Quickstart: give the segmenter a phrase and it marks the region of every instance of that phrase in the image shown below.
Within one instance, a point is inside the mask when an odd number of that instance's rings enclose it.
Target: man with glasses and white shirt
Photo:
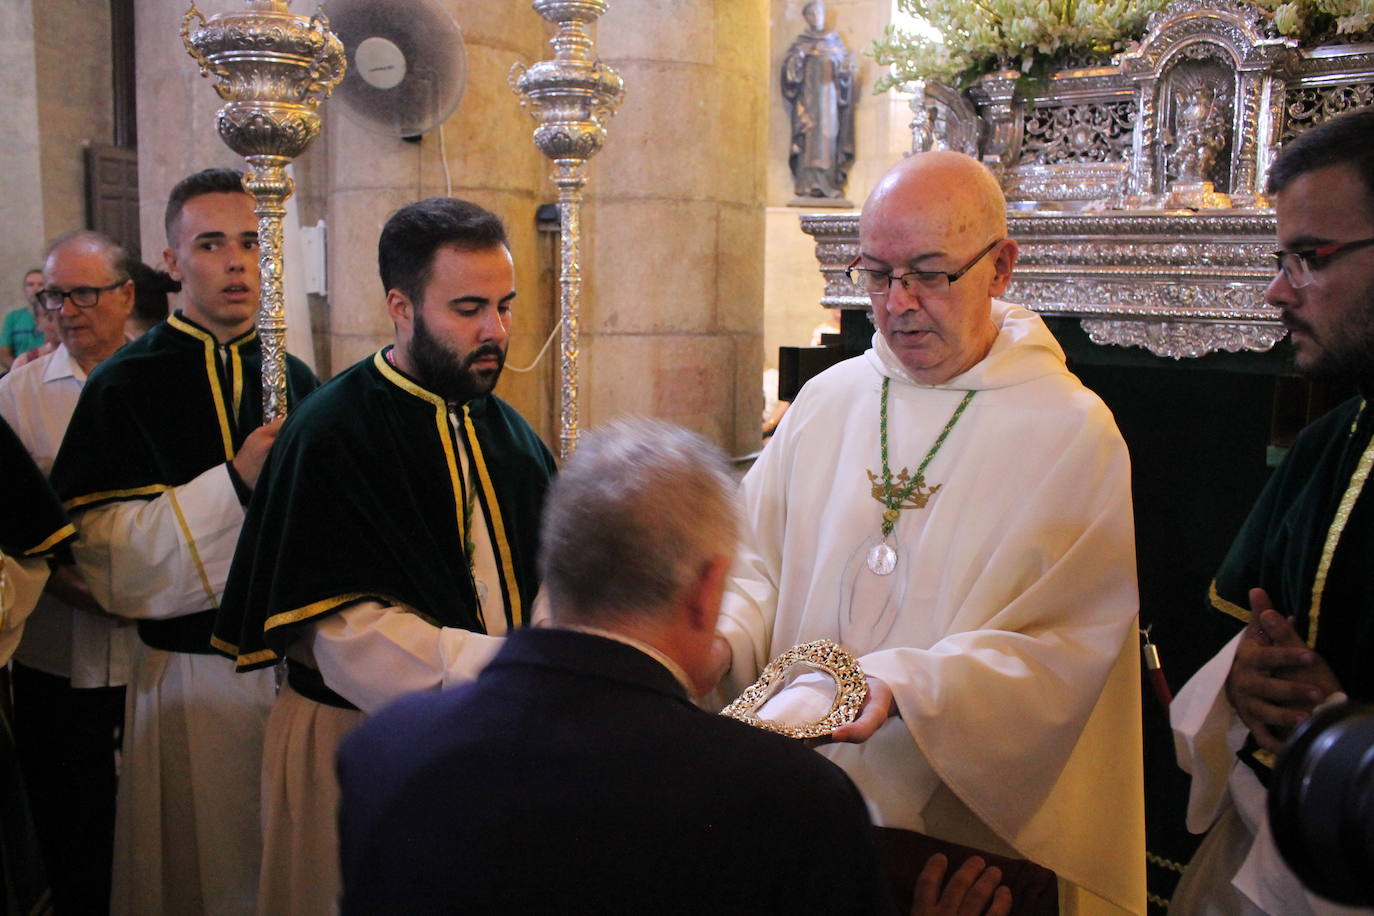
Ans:
[[[1374,495],[1366,483],[1374,457],[1374,420],[1367,402],[1374,393],[1374,109],[1361,109],[1312,127],[1283,147],[1267,178],[1277,215],[1276,275],[1267,288],[1266,301],[1280,309],[1292,342],[1296,369],[1306,376],[1353,382],[1359,393],[1302,431],[1260,496],[1217,573],[1209,593],[1210,607],[1246,623],[1244,629],[1191,679],[1172,704],[1171,717],[1181,766],[1192,774],[1187,826],[1196,833],[1212,828],[1180,882],[1171,907],[1179,913],[1351,913],[1306,892],[1278,856],[1265,811],[1267,778],[1290,730],[1309,718],[1318,705],[1343,696],[1364,701],[1374,700],[1374,627],[1370,613],[1374,600]]]
[[[870,696],[857,721],[838,730],[821,752],[845,770],[865,796],[875,822],[1034,861],[1058,874],[1061,908],[1070,912],[1145,911],[1142,763],[1134,624],[1137,604],[1128,453],[1109,412],[1066,368],[1062,351],[1038,316],[995,299],[1008,287],[1018,248],[1006,235],[1005,200],[994,177],[969,156],[942,151],[911,155],[882,178],[864,206],[852,280],[871,297],[876,330],[871,351],[827,370],[806,385],[742,485],[746,537],[723,602],[717,647],[730,690],[740,690],[789,646],[831,638],[857,656],[869,678]],[[764,706],[762,716],[792,722],[817,718],[830,707],[830,691],[803,673]]]
[[[116,784],[115,751],[122,723],[132,629],[105,612],[70,566],[59,566],[30,618],[14,660],[15,731],[36,825],[59,912],[99,912],[108,909]],[[44,474],[50,470],[89,372],[124,345],[124,320],[133,308],[134,294],[123,248],[103,234],[82,230],[62,236],[50,246],[37,295],[38,306],[57,318],[61,344],[52,352],[13,370],[0,381],[0,412]]]

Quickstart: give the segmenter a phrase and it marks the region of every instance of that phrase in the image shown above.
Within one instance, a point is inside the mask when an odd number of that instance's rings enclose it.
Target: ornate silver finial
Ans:
[[[624,86],[621,75],[592,56],[593,42],[587,27],[607,10],[607,0],[532,0],[533,9],[558,28],[551,41],[556,56],[525,68],[517,63],[508,77],[512,89],[537,123],[532,137],[537,148],[554,163],[553,181],[559,190],[560,244],[559,296],[561,331],[561,385],[559,455],[564,460],[574,452],[578,435],[578,342],[581,292],[580,217],[586,162],[600,150],[606,139],[605,124],[622,101]]]
[[[226,104],[217,111],[217,129],[224,142],[252,166],[244,178],[245,189],[255,197],[259,228],[261,299],[257,324],[262,343],[264,420],[286,415],[285,322],[283,295],[282,220],[295,184],[284,170],[320,133],[320,118],[316,109],[343,77],[347,66],[343,48],[322,11],[309,18],[290,13],[286,0],[249,0],[247,10],[206,16],[193,4],[182,19],[181,34],[186,50],[199,63],[202,75],[216,78],[215,91]]]

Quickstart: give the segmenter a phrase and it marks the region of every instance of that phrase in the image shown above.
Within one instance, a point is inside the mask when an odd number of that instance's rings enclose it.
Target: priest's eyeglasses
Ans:
[[[949,287],[969,271],[1004,239],[996,239],[955,272],[933,271],[912,271],[895,277],[891,272],[856,267],[862,255],[856,257],[847,267],[847,274],[851,281],[870,295],[885,295],[889,293],[893,280],[898,281],[909,294],[937,295],[948,291]]]
[[[1282,272],[1290,286],[1294,288],[1302,288],[1311,284],[1313,280],[1312,271],[1322,269],[1333,259],[1342,254],[1362,248],[1374,245],[1374,237],[1339,243],[1334,243],[1301,250],[1289,251],[1281,249],[1272,253],[1276,261],[1276,269]]]
[[[68,291],[52,288],[39,290],[36,295],[41,306],[49,311],[59,311],[63,306],[64,300],[69,298],[76,307],[86,310],[97,305],[101,294],[123,286],[130,281],[126,279],[101,287],[79,286]]]

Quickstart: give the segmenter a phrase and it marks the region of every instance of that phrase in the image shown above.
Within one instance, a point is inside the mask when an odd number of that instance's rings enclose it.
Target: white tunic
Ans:
[[[1192,776],[1186,825],[1193,834],[1211,830],[1179,883],[1171,905],[1176,912],[1213,916],[1238,912],[1287,916],[1332,916],[1371,911],[1338,905],[1308,892],[1282,858],[1269,827],[1266,790],[1250,768],[1235,758],[1249,732],[1225,697],[1225,684],[1242,634],[1238,634],[1188,681],[1169,707],[1179,765]]]
[[[272,670],[236,674],[231,661],[217,655],[167,652],[139,642],[135,649],[125,708],[124,764],[116,807],[116,836],[111,911],[115,914],[216,914],[242,916],[254,909],[261,849],[259,794],[263,734],[275,694]],[[76,517],[79,536],[73,548],[77,566],[98,601],[112,613],[130,619],[168,619],[217,607],[244,515],[225,464],[217,464],[185,484],[167,489],[152,500],[115,502],[80,512]]]
[[[124,685],[129,677],[130,656],[137,639],[132,626],[74,608],[48,594],[42,594],[29,622],[16,660],[51,675],[69,678],[73,688],[91,688]],[[44,474],[49,474],[87,376],[63,344],[50,352],[0,378],[0,415],[7,421]]]
[[[1137,599],[1128,455],[1108,409],[1067,371],[1061,350],[1039,317],[1019,307],[994,302],[992,318],[1000,330],[988,357],[964,374],[936,387],[913,383],[878,334],[872,351],[834,367],[806,385],[742,486],[746,541],[725,598],[719,628],[733,649],[729,690],[746,687],[767,661],[794,645],[824,637],[840,641],[893,690],[898,714],[863,745],[828,745],[821,752],[846,770],[866,797],[875,821],[988,848],[998,843],[1055,871],[1062,879],[1133,913],[1145,910],[1142,767],[1135,623]],[[890,542],[898,552],[897,569],[885,578],[868,571],[865,555],[880,540],[882,511],[866,471],[881,474],[878,397],[888,376],[890,470],[916,469],[969,388],[978,392],[924,475],[938,489],[924,509],[903,509]],[[806,705],[805,686],[794,686],[774,700],[774,706]]]

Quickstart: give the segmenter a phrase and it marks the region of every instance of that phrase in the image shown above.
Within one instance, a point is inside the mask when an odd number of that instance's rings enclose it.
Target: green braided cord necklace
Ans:
[[[896,552],[887,542],[903,509],[924,507],[941,485],[926,487],[924,472],[944,443],[977,391],[972,389],[966,393],[913,475],[904,466],[894,478],[889,465],[888,432],[888,402],[890,379],[884,376],[880,404],[881,479],[870,470],[866,472],[872,485],[872,497],[885,506],[881,527],[883,540],[870,551],[867,564],[877,575],[886,575],[892,572],[896,563]]]

